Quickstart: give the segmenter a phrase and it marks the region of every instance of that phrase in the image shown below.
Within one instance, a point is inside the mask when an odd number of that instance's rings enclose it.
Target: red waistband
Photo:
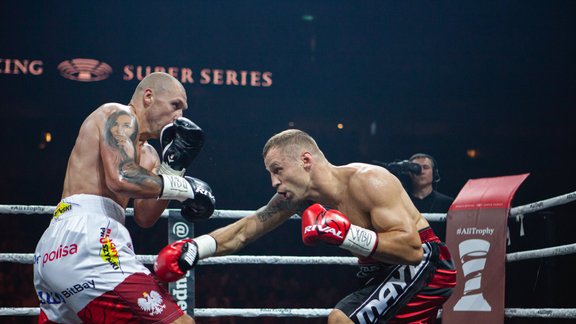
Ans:
[[[441,242],[431,227],[428,227],[424,228],[419,231],[419,235],[422,243],[429,242]],[[361,264],[369,264],[380,263],[380,262],[368,257],[369,258],[359,257],[358,259],[358,263]]]
[[[427,227],[425,228],[420,230],[419,233],[420,238],[422,242],[422,243],[434,241],[435,242],[440,242],[440,240],[434,232],[431,227]]]

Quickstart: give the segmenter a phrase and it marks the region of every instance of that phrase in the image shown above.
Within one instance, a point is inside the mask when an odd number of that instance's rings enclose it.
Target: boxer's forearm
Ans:
[[[211,236],[216,240],[218,249],[217,247],[216,255],[226,255],[231,254],[243,248],[249,243],[249,239],[247,235],[246,228],[246,222],[244,218],[231,224],[221,228],[214,231],[209,234]]]
[[[134,217],[135,221],[139,226],[144,228],[148,228],[154,225],[160,217],[169,204],[169,200],[149,199],[134,199]]]

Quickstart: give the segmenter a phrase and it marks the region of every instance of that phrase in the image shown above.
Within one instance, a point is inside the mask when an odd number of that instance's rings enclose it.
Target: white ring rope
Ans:
[[[516,217],[516,216],[534,212],[552,207],[569,203],[576,200],[576,191],[570,193],[529,204],[511,208],[509,218]],[[17,214],[51,214],[55,211],[55,206],[36,205],[0,205],[0,215]],[[241,218],[256,212],[250,210],[216,210],[211,218]],[[434,221],[445,221],[446,214],[442,213],[425,213],[424,215],[427,220]],[[172,213],[180,214],[178,209],[166,209],[160,216],[167,217]],[[126,208],[126,216],[133,216],[134,212],[132,208]]]
[[[232,255],[228,256],[224,256],[208,258],[200,261],[199,265],[235,264],[266,264],[270,265],[281,264],[304,265],[358,265],[358,259],[355,257],[335,257],[315,256],[311,257],[293,256],[255,256]]]
[[[252,317],[268,316],[281,317],[327,317],[332,309],[314,309],[310,308],[290,309],[255,308],[247,308],[243,309],[233,308],[212,308],[208,309],[194,309],[194,316],[201,317],[212,317],[229,316]]]
[[[267,264],[271,265],[280,264],[303,265],[357,265],[357,258],[353,257],[334,257],[316,256],[312,257],[294,256],[265,256],[243,255],[229,255],[209,258],[199,261],[199,265],[238,264]],[[506,254],[506,261],[511,262],[532,259],[572,254],[576,254],[576,243],[572,244],[527,251],[511,253]],[[0,262],[7,262],[29,264],[34,263],[34,254],[28,253],[0,253]],[[156,257],[155,255],[136,255],[137,259],[144,264],[153,264]]]
[[[304,308],[294,309],[252,308],[211,308],[207,309],[201,308],[194,308],[194,317],[221,317],[228,316],[251,317],[267,316],[282,317],[327,317],[331,309],[320,309]],[[40,308],[34,308],[24,307],[20,308],[8,307],[0,308],[0,316],[37,316],[40,312]]]
[[[571,319],[576,318],[576,309],[566,308],[509,308],[505,308],[505,316],[510,318],[514,317],[535,318],[560,318]]]
[[[576,200],[576,191],[570,193],[555,197],[540,201],[525,205],[515,207],[510,209],[510,217],[514,217],[519,215],[523,215],[528,213],[532,213],[538,211],[552,207],[569,203]]]
[[[275,265],[279,264],[304,265],[357,265],[357,258],[353,257],[337,257],[315,256],[310,257],[298,256],[265,256],[243,255],[229,255],[209,258],[199,261],[199,265],[241,264],[262,264]],[[26,253],[0,253],[0,262],[7,262],[29,264],[34,263],[34,254]],[[136,258],[144,264],[153,264],[157,255],[137,255]]]
[[[220,317],[227,316],[250,317],[268,316],[279,317],[305,317],[309,318],[316,317],[327,317],[332,309],[314,309],[310,308],[288,309],[284,308],[280,309],[268,308],[212,308],[208,309],[200,308],[194,308],[194,317]],[[0,316],[35,316],[40,314],[40,308],[31,308],[25,307],[17,308],[11,307],[1,308],[0,306]],[[438,310],[438,317],[439,319],[443,309]]]
[[[222,317],[226,316],[249,317],[271,316],[276,317],[304,317],[308,318],[319,317],[327,317],[332,309],[319,309],[309,308],[289,309],[283,308],[279,309],[265,308],[196,308],[194,311],[194,317]],[[542,309],[534,308],[505,308],[504,312],[505,317],[512,318],[518,317],[523,318],[562,318],[567,319],[576,318],[576,309],[562,308],[546,308]],[[23,307],[19,308],[13,307],[0,307],[0,316],[38,316],[40,312],[40,308]]]
[[[0,215],[21,214],[31,215],[32,214],[51,214],[55,211],[55,206],[35,205],[0,205]],[[256,211],[248,210],[215,210],[211,218],[237,219],[242,218],[254,213]],[[445,221],[446,215],[445,213],[427,213],[422,215],[429,221],[439,221],[437,222]],[[168,217],[171,213],[179,214],[181,212],[177,209],[166,209],[160,216],[164,218]],[[126,216],[133,216],[134,212],[133,208],[126,208],[125,212]],[[298,216],[294,215],[291,219],[298,219]]]
[[[576,254],[576,243],[572,244],[565,245],[546,248],[533,250],[518,252],[506,254],[506,261],[509,262],[531,259],[546,257],[560,256],[561,255]]]

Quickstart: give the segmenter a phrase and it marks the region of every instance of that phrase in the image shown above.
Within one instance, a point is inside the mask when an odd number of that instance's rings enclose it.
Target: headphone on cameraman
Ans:
[[[433,175],[433,183],[435,183],[439,182],[441,178],[440,177],[438,166],[436,160],[431,155],[423,153],[417,153],[413,155],[409,158],[410,163],[411,162],[417,158],[426,158],[430,159],[432,163]]]

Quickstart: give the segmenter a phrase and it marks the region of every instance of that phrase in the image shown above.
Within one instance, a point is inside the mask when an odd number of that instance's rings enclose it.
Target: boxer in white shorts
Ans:
[[[124,224],[125,216],[124,211],[131,199],[134,209],[134,220],[141,227],[152,227],[172,199],[179,200],[190,217],[206,215],[196,213],[213,210],[213,198],[207,184],[197,179],[183,176],[186,168],[197,155],[203,143],[202,129],[181,115],[187,107],[185,89],[178,80],[166,73],[153,73],[144,78],[136,88],[129,104],[107,103],[98,108],[84,120],[69,158],[61,198],[51,222],[37,245],[34,266],[34,283],[40,306],[39,323],[195,323],[192,318],[183,312],[147,268],[136,259],[130,235]],[[162,158],[147,140],[161,138]]]
[[[53,318],[64,323],[76,323],[83,322],[105,323],[107,316],[121,321],[135,319],[153,322],[165,320],[171,322],[184,314],[168,294],[150,275],[150,271],[136,259],[130,236],[124,225],[124,209],[109,198],[92,195],[78,194],[62,200],[57,207],[49,227],[40,240],[35,254],[34,273],[35,285],[42,309],[47,318]]]

